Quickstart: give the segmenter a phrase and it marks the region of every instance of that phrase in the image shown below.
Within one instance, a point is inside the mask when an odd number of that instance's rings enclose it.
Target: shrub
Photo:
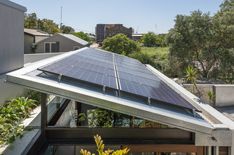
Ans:
[[[33,111],[31,110],[37,106],[37,101],[23,97],[19,97],[17,98],[12,100],[1,107],[0,108],[0,145],[1,145],[13,142],[17,136],[21,136],[24,128],[22,124],[21,126],[21,121],[26,118],[30,116],[30,112]]]
[[[124,155],[128,154],[129,150],[128,148],[121,149],[117,150],[113,151],[115,150],[109,150],[111,149],[104,150],[105,148],[105,144],[104,146],[103,141],[99,135],[98,135],[94,136],[94,137],[97,148],[98,155]],[[91,152],[86,150],[81,149],[80,153],[82,154],[80,155],[91,155]],[[93,152],[92,155],[95,155]]]
[[[146,53],[138,52],[136,52],[131,54],[130,53],[129,57],[139,60],[141,63],[146,64],[150,64],[151,66],[155,66],[154,60],[151,56]]]
[[[103,47],[101,47],[105,50],[120,54],[127,55],[132,54],[130,53],[138,52],[140,51],[140,47],[139,47],[138,43],[128,38],[126,35],[122,34],[118,34],[112,37],[106,38],[103,43]]]

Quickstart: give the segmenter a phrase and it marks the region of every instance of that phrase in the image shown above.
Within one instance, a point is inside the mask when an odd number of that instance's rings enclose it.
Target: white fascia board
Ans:
[[[201,116],[209,115],[207,116],[212,117],[220,122],[219,124],[212,124],[213,127],[217,129],[228,128],[232,130],[234,130],[234,122],[225,116],[214,108],[207,104],[205,104],[199,101],[200,99],[196,96],[187,90],[183,87],[178,84],[174,81],[163,74],[151,66],[150,65],[146,65],[149,70],[156,75],[162,80],[170,87],[175,91],[180,94],[183,98],[193,105],[194,107],[198,109],[203,113],[205,114]],[[206,119],[208,118],[203,118]]]
[[[39,77],[27,75],[27,73],[31,72],[42,66],[52,63],[83,50],[88,48],[83,48],[76,51],[73,51],[37,62],[16,71],[7,74],[7,82],[13,83],[19,85],[32,89],[54,95],[60,96],[78,101],[91,105],[99,107],[134,116],[142,118],[148,120],[155,121],[167,125],[196,133],[196,132],[208,134],[211,134],[213,128],[210,124],[203,120],[175,112],[160,108],[148,105],[144,105],[138,102],[132,101],[125,99],[93,91],[55,81]]]
[[[7,81],[13,83],[36,90],[50,94],[52,94],[66,98],[71,99],[87,104],[103,108],[130,115],[157,122],[171,126],[185,130],[195,132],[199,132],[203,133],[210,134],[213,129],[211,125],[207,123],[203,120],[201,120],[188,116],[160,108],[154,107],[147,105],[143,105],[137,102],[132,101],[104,94],[73,86],[46,79],[36,77],[32,77],[27,75],[16,75],[10,74],[12,75],[7,75]]]

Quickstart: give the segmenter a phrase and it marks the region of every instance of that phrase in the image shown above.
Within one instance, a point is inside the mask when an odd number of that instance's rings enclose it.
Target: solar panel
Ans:
[[[115,60],[117,67],[119,82],[119,84],[120,90],[126,92],[141,96],[155,100],[171,104],[177,106],[184,107],[189,109],[193,109],[195,108],[173,90],[160,79],[151,72],[142,64],[139,61],[135,60],[135,61],[130,58],[126,57],[120,57],[116,55],[115,56]]]
[[[77,53],[47,66],[39,68],[39,70],[50,73],[83,81],[93,84],[104,86],[117,90],[121,93],[133,94],[139,96],[143,97],[147,99],[158,101],[169,104],[189,109],[194,109],[194,107],[183,98],[160,79],[147,69],[145,65],[141,63],[137,60],[116,54],[95,49],[90,48]]]
[[[115,89],[117,89],[116,77],[115,76],[114,66],[110,59],[114,59],[110,57],[113,54],[105,54],[100,57],[106,59],[101,61],[98,57],[102,54],[91,54],[96,52],[87,50],[87,53],[84,52],[75,54],[66,58],[44,67],[38,69],[45,72],[56,74],[71,78],[88,82]]]

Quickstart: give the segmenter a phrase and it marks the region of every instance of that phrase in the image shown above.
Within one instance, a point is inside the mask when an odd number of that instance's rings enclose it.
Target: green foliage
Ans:
[[[90,127],[112,127],[113,125],[114,113],[111,111],[110,111],[103,109],[98,108],[96,109],[91,110],[91,111],[88,116],[89,124]]]
[[[50,34],[54,34],[60,32],[60,30],[58,26],[53,20],[47,19],[38,19],[38,29],[39,29],[46,32]]]
[[[197,70],[193,67],[192,66],[188,66],[186,69],[186,80],[188,83],[192,83],[193,85],[193,93],[195,93],[195,88],[199,94],[199,88],[198,90],[196,82],[197,80],[198,74]]]
[[[91,42],[92,40],[89,36],[89,35],[81,31],[80,32],[76,32],[72,33],[74,35],[88,42]]]
[[[233,43],[234,39],[234,10],[229,8],[233,7],[232,3],[228,7],[226,2],[225,6],[226,7],[222,6],[221,11],[213,17],[206,13],[202,13],[201,11],[194,11],[191,15],[187,16],[181,15],[177,15],[174,28],[170,30],[167,38],[170,48],[170,53],[171,67],[173,70],[177,71],[177,75],[178,74],[183,71],[186,67],[190,65],[196,67],[198,72],[202,78],[210,79],[214,78],[225,79],[231,83],[234,77],[234,71],[233,52],[234,47]]]
[[[148,32],[147,34],[143,35],[142,40],[143,45],[147,47],[155,47],[157,45],[157,41],[156,34],[155,34],[152,32]]]
[[[24,26],[25,28],[29,28],[36,29],[38,27],[37,23],[38,25],[37,21],[37,17],[36,13],[32,13],[30,14],[25,14],[24,21]]]
[[[166,40],[165,42],[166,34],[160,34],[156,35],[156,34],[152,32],[148,32],[147,34],[144,34],[141,40],[141,41],[145,47],[165,47],[166,45]]]
[[[109,149],[105,150],[105,146],[103,142],[103,141],[99,135],[98,135],[94,136],[94,137],[97,148],[98,155],[127,155],[129,151],[129,149],[127,148],[116,150],[111,150]],[[91,152],[86,150],[81,149],[80,153],[82,154],[80,155],[91,155]],[[93,152],[92,155],[95,155]]]
[[[154,60],[149,54],[141,52],[136,52],[131,54],[128,56],[138,60],[144,64],[149,64],[153,66],[155,66]]]
[[[30,112],[33,111],[31,110],[37,106],[37,101],[23,97],[17,97],[19,98],[12,99],[12,100],[1,107],[0,108],[0,145],[1,145],[13,142],[14,141],[16,137],[21,136],[23,131],[23,126],[21,125],[21,121],[26,118],[30,116]]]
[[[128,38],[126,35],[122,34],[118,34],[112,37],[106,38],[103,43],[103,47],[101,47],[105,50],[120,54],[127,55],[132,54],[130,53],[138,52],[140,51],[140,47],[139,47],[138,43]]]
[[[148,54],[151,60],[152,58],[153,62],[149,64],[161,71],[165,74],[170,75],[169,72],[170,74],[169,60],[169,56],[168,58],[169,51],[168,47],[141,47],[141,52],[144,53]]]
[[[60,27],[60,31],[63,33],[67,34],[74,33],[75,30],[71,27],[69,26],[63,25]]]
[[[207,96],[208,94],[209,101],[210,103],[214,102],[215,96],[215,95],[212,91],[208,91]]]
[[[24,22],[24,26],[25,28],[34,29],[38,29],[42,31],[44,31],[48,33],[52,34],[60,32],[60,30],[58,26],[53,20],[47,19],[39,19],[36,14],[37,13],[32,13],[30,14],[25,14]]]

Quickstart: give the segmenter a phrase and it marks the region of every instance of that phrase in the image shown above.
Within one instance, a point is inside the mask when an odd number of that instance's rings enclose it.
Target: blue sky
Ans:
[[[176,14],[184,14],[188,15],[191,11],[198,10],[198,9],[204,12],[210,12],[211,15],[217,12],[222,1],[223,0],[11,0],[28,8],[28,13],[36,12],[39,18],[46,18],[54,20],[56,23],[60,23],[60,9],[63,5],[63,24],[73,26],[76,31],[95,32],[95,25],[98,23],[121,23],[128,27],[133,27],[138,33],[142,33],[150,31],[157,33],[164,33],[174,26],[174,21]]]

